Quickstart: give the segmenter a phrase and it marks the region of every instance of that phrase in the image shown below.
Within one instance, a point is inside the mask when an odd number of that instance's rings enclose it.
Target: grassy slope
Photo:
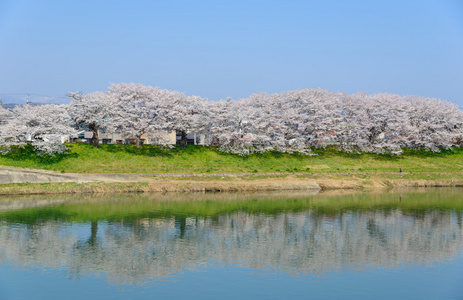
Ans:
[[[372,154],[352,154],[340,152],[333,150],[316,150],[317,156],[292,155],[277,153],[269,153],[244,157],[218,152],[214,147],[189,146],[185,149],[177,148],[168,151],[162,150],[155,146],[145,146],[141,149],[137,149],[130,145],[103,145],[98,149],[89,145],[77,144],[70,146],[70,150],[67,154],[55,157],[41,157],[37,156],[26,149],[18,150],[6,156],[0,156],[0,165],[50,170],[65,172],[90,173],[231,173],[284,172],[329,173],[358,172],[378,173],[391,172],[397,172],[401,167],[404,172],[435,172],[458,173],[463,172],[463,149],[433,153],[418,151],[405,151],[404,155],[398,157],[384,156]]]

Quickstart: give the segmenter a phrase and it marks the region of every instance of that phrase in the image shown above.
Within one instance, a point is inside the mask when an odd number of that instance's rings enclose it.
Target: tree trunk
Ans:
[[[181,137],[180,144],[182,148],[186,148],[187,142],[187,133],[185,131],[181,131]]]
[[[99,133],[98,126],[94,125],[90,125],[89,128],[90,129],[91,129],[93,135],[92,136],[91,140],[94,147],[99,147]]]
[[[137,137],[136,140],[136,146],[135,144],[136,148],[140,148],[140,137]]]

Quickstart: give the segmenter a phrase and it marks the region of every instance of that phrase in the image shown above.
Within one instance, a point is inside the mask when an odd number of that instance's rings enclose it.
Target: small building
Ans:
[[[141,145],[145,144],[147,145],[151,144],[153,145],[162,144],[166,144],[176,145],[176,136],[175,131],[164,131],[163,130],[150,134],[142,135],[140,142]],[[100,131],[99,134],[99,138],[100,144],[135,144],[137,139],[123,132],[107,133]],[[94,134],[90,131],[81,130],[76,136],[69,137],[70,142],[78,142],[90,143],[90,142]]]

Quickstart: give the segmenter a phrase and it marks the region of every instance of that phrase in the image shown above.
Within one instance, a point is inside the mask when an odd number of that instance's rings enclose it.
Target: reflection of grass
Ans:
[[[114,221],[147,218],[186,217],[215,217],[240,211],[253,214],[261,213],[268,214],[275,214],[286,211],[297,212],[306,212],[311,211],[315,213],[332,215],[345,211],[392,210],[399,209],[410,214],[418,216],[429,210],[450,210],[463,211],[463,191],[459,189],[429,189],[425,192],[360,193],[356,193],[345,195],[327,195],[305,196],[299,195],[291,197],[286,197],[279,195],[275,197],[271,194],[263,197],[258,194],[240,197],[236,194],[228,199],[222,196],[206,195],[196,194],[197,199],[191,199],[184,200],[167,197],[163,199],[142,195],[111,195],[104,198],[94,197],[76,203],[7,212],[0,213],[0,220],[23,223],[33,223],[51,219],[56,220],[84,222],[101,220]]]
[[[34,168],[68,172],[91,173],[200,173],[268,173],[283,172],[287,173],[354,172],[380,173],[385,172],[397,172],[401,167],[404,172],[460,172],[463,168],[463,150],[447,150],[440,153],[435,153],[423,151],[405,150],[403,155],[398,157],[394,156],[340,152],[334,149],[320,149],[314,150],[315,156],[294,155],[272,152],[241,157],[237,155],[218,152],[216,147],[189,146],[185,148],[176,147],[171,150],[165,150],[155,146],[146,145],[139,149],[129,145],[101,145],[99,149],[83,144],[70,145],[70,151],[66,154],[54,158],[50,157],[39,157],[26,149],[19,150],[6,156],[0,156],[0,165]]]

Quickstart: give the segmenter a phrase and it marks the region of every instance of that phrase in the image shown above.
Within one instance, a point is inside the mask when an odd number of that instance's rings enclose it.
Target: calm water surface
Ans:
[[[339,193],[231,194],[64,196],[0,197],[0,299],[209,299],[447,299],[463,299],[463,189],[419,189],[373,193]]]

